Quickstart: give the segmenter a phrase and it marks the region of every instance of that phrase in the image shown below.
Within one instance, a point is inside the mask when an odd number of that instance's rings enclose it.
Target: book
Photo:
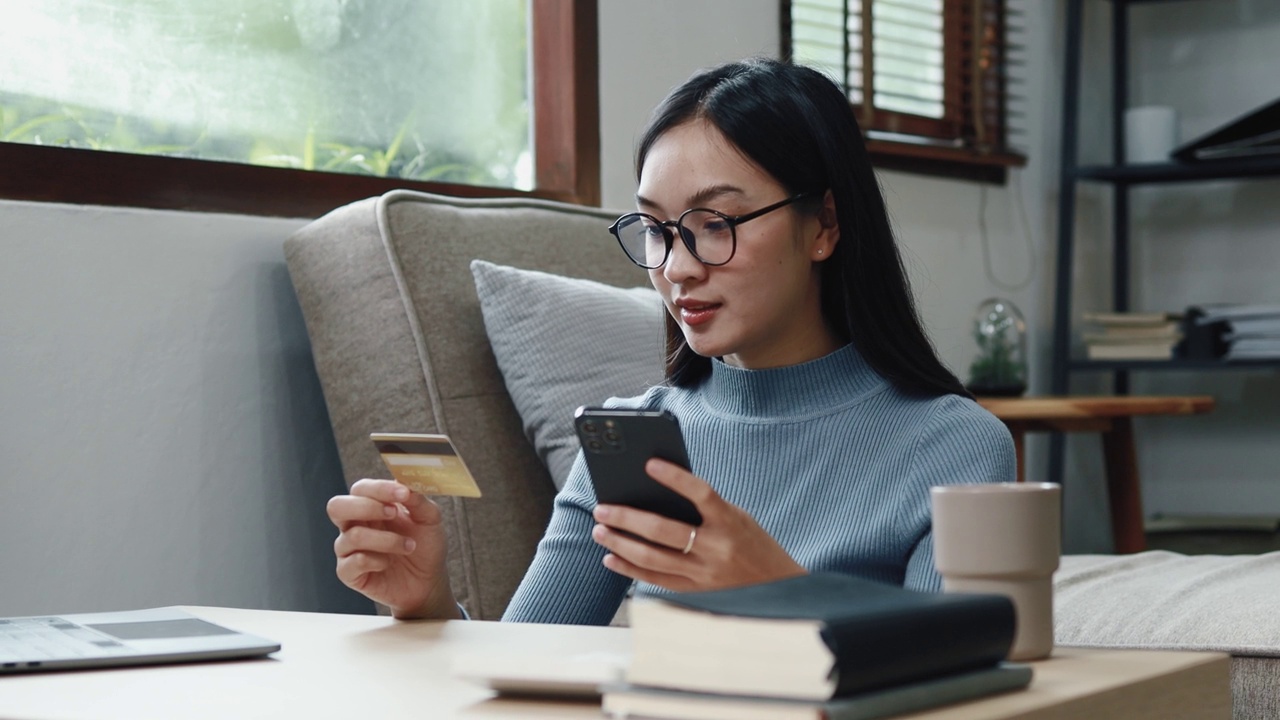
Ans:
[[[1086,322],[1096,323],[1105,326],[1142,327],[1167,327],[1170,323],[1177,324],[1182,318],[1181,314],[1166,312],[1087,312],[1082,314],[1082,319]]]
[[[1168,343],[1175,343],[1184,336],[1179,330],[1151,332],[1136,331],[1132,332],[1125,332],[1117,331],[1098,334],[1094,333],[1084,333],[1082,337],[1086,344],[1095,345],[1163,344]]]
[[[635,600],[631,608],[633,655],[625,680],[632,685],[692,691],[819,701],[996,665],[1006,658],[1014,637],[1015,621],[1012,601],[1004,595],[927,593],[836,573],[817,573],[725,590],[657,596]]]
[[[951,704],[1026,687],[1033,678],[1032,668],[1027,664],[1005,663],[996,666],[824,701],[802,701],[746,696],[699,693],[628,686],[606,688],[601,702],[604,712],[615,717],[679,718],[683,720],[873,720]]]
[[[1169,337],[1182,338],[1182,322],[1170,322],[1156,325],[1142,326],[1103,326],[1101,335],[1110,338],[1165,338]]]
[[[1091,360],[1168,360],[1174,357],[1175,342],[1112,344],[1087,344],[1086,349],[1087,358]]]

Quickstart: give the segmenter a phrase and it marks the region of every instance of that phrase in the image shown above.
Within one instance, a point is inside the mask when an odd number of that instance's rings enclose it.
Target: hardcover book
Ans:
[[[803,701],[665,690],[631,686],[606,688],[603,698],[603,711],[615,717],[678,718],[682,720],[874,720],[951,704],[1026,687],[1032,681],[1033,671],[1029,665],[1004,663],[994,667],[823,701]]]
[[[629,684],[681,690],[819,701],[994,666],[1006,658],[1016,626],[1012,602],[1006,596],[923,592],[835,573],[818,573],[721,591],[676,594],[639,600],[632,605],[633,655],[626,679]]]

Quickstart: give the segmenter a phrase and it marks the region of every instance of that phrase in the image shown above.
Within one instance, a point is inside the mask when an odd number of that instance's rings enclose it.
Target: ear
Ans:
[[[824,261],[832,256],[840,238],[840,230],[832,193],[828,190],[824,195],[822,207],[818,214],[818,232],[813,240],[810,252],[812,262],[818,262]]]

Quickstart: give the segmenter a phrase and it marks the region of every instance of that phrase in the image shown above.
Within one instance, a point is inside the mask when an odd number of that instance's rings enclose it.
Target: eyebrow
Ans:
[[[726,184],[717,184],[705,188],[695,193],[689,200],[689,207],[697,207],[709,200],[727,195],[745,195],[745,191],[737,186]],[[638,206],[650,209],[661,209],[657,203],[637,193],[635,197]]]

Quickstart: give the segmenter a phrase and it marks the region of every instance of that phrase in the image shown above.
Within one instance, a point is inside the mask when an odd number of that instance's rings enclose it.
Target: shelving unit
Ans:
[[[1110,0],[1088,4],[1111,9],[1112,100],[1111,115],[1113,165],[1081,165],[1077,164],[1083,24],[1086,0],[1068,0],[1067,12],[1057,256],[1052,357],[1051,394],[1068,395],[1072,372],[1111,372],[1115,394],[1124,395],[1129,393],[1129,373],[1135,371],[1203,371],[1236,370],[1280,367],[1280,360],[1250,360],[1092,361],[1071,357],[1072,318],[1071,304],[1077,183],[1084,181],[1110,183],[1113,189],[1112,310],[1129,311],[1130,257],[1130,215],[1129,190],[1135,185],[1274,177],[1280,177],[1280,157],[1254,157],[1187,163],[1124,164],[1123,116],[1128,104],[1128,58],[1129,12],[1131,4],[1172,4],[1206,0]],[[1065,441],[1063,434],[1055,433],[1050,442],[1049,481],[1062,482]]]

